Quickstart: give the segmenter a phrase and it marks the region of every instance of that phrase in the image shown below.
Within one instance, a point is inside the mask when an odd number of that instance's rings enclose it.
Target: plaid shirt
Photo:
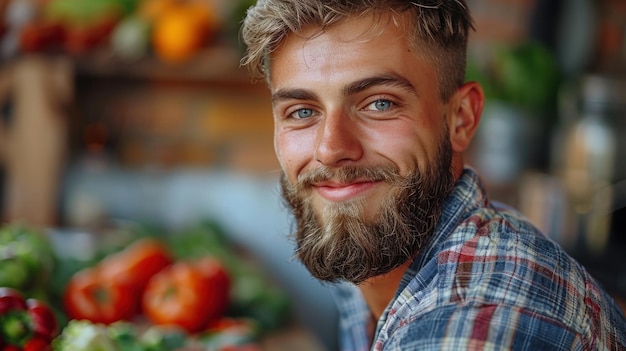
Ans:
[[[369,350],[398,350],[626,350],[626,319],[615,303],[588,273],[556,244],[547,238],[512,209],[500,208],[489,202],[477,175],[467,167],[446,202],[442,217],[430,243],[414,261],[404,276],[395,297],[378,321],[374,332],[374,321],[358,289],[350,284],[339,284],[334,289],[340,313],[340,345],[342,350]]]

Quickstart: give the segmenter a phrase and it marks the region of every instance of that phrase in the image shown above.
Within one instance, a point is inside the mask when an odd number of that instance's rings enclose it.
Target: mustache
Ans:
[[[390,166],[352,166],[332,167],[322,166],[300,174],[295,185],[299,189],[305,189],[312,186],[315,183],[329,181],[334,181],[342,183],[348,183],[356,181],[375,181],[392,182],[401,178],[399,171],[396,167]]]

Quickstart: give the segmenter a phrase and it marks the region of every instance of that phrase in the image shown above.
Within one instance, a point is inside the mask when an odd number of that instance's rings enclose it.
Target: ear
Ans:
[[[478,82],[468,82],[457,90],[451,100],[451,105],[452,109],[449,123],[450,140],[453,151],[460,153],[464,152],[468,148],[473,137],[478,127],[484,104],[484,93],[482,88]]]

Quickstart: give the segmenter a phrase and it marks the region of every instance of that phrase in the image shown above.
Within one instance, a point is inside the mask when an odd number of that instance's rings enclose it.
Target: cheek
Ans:
[[[434,141],[433,136],[426,132],[423,126],[415,126],[415,122],[411,123],[401,124],[388,128],[379,128],[374,135],[366,144],[375,149],[373,151],[394,163],[399,169],[402,175],[413,171],[418,167],[423,168],[428,161],[432,156]]]
[[[302,133],[292,132],[287,132],[276,130],[274,138],[274,147],[279,162],[282,168],[286,173],[290,182],[294,182],[301,171],[312,159],[313,151],[311,139]]]

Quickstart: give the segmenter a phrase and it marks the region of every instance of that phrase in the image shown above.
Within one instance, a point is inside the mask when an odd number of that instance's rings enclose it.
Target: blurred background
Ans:
[[[292,257],[292,244],[286,237],[294,226],[278,195],[278,166],[273,152],[271,105],[264,83],[254,84],[239,64],[243,48],[238,37],[239,24],[251,0],[0,0],[0,209],[3,221],[21,220],[65,237],[78,231],[98,234],[119,221],[142,222],[172,232],[208,218],[219,223],[234,242],[250,251],[294,301],[296,322],[302,326],[311,349],[335,350],[336,313],[326,286],[315,281]],[[516,207],[581,262],[620,300],[626,298],[626,8],[624,0],[467,0],[477,27],[470,40],[468,78],[483,83],[488,99],[479,131],[468,155],[468,162],[483,174],[492,197]]]

